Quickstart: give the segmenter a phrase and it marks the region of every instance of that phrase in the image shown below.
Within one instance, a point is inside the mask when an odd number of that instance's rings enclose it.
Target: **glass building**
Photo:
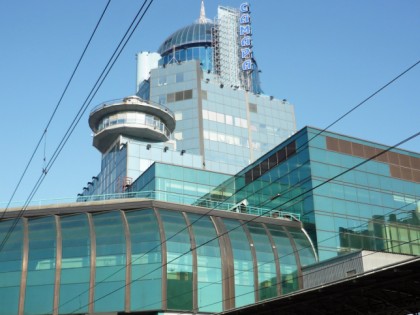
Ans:
[[[205,198],[236,204],[245,200],[247,205],[276,211],[285,211],[299,215],[316,246],[321,261],[345,253],[360,249],[416,255],[420,255],[420,154],[398,149],[390,149],[386,146],[371,142],[313,128],[306,127],[244,169],[221,185]]]
[[[9,209],[0,223],[0,239],[8,239],[0,253],[0,315],[21,314],[124,314],[140,312],[155,314],[166,312],[213,313],[249,304],[294,291],[302,288],[302,267],[317,261],[314,249],[301,223],[291,220],[253,217],[244,214],[142,199],[128,199],[117,201],[80,203],[29,209],[22,215],[19,209]]]
[[[93,144],[102,154],[101,172],[90,179],[79,195],[83,197],[124,192],[143,172],[155,162],[196,168],[201,170],[233,175],[270,150],[281,141],[286,139],[296,131],[294,108],[286,99],[280,100],[263,93],[260,85],[258,67],[251,48],[252,38],[250,12],[249,6],[243,5],[239,8],[219,7],[217,19],[211,21],[205,17],[203,1],[200,16],[197,21],[172,33],[160,46],[157,53],[143,52],[138,54],[136,95],[100,104],[90,112],[89,123],[94,135]]]

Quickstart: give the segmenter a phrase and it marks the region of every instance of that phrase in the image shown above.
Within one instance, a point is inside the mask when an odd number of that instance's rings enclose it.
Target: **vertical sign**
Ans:
[[[242,71],[252,70],[253,66],[252,61],[252,45],[251,34],[252,36],[251,28],[250,5],[247,3],[242,3],[240,6],[239,30],[240,39],[241,63],[241,67]]]

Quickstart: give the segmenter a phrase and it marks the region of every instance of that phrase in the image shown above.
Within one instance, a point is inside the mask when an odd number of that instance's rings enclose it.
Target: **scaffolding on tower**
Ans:
[[[227,85],[239,87],[244,87],[241,82],[240,67],[240,60],[239,37],[238,31],[239,27],[238,18],[239,20],[239,11],[236,9],[220,6],[218,7],[218,16],[214,22],[214,28],[212,32],[212,39],[214,55],[214,71],[220,83]]]

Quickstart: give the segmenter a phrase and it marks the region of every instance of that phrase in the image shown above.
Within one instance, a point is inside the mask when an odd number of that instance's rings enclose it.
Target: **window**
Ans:
[[[184,93],[184,99],[192,99],[192,91],[191,89],[189,90],[185,90]]]
[[[175,102],[175,95],[174,93],[171,93],[167,94],[167,103]]]
[[[257,104],[253,103],[249,103],[249,111],[252,112],[256,113],[258,112],[257,109]]]

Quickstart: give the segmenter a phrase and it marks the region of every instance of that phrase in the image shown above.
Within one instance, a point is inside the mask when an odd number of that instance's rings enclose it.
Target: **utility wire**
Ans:
[[[147,11],[154,0],[150,0],[150,2],[129,35],[130,29],[141,12],[148,0],[145,0],[132,23],[117,47],[88,96],[70,125],[47,165],[44,172],[41,174],[31,192],[24,205],[15,219],[15,221],[7,233],[0,245],[0,252],[1,252],[5,244],[16,226],[18,221],[23,215],[30,202],[42,183],[51,167],[52,167],[68,140],[87,108],[106,78],[124,48]]]
[[[106,5],[86,45],[64,89],[59,100],[54,109],[48,121],[40,138],[37,143],[29,160],[27,163],[25,168],[6,206],[1,215],[0,220],[3,218],[13,199],[31,163],[42,142],[42,139],[46,137],[47,131],[69,87],[77,70],[78,70],[80,64],[100,24],[107,10],[111,0],[109,0]],[[48,171],[47,170],[44,164],[43,171],[44,172]],[[45,148],[44,150],[44,162],[45,160]]]
[[[73,313],[114,293],[120,290],[125,288],[134,282],[142,279],[146,276],[153,272],[163,268],[163,267],[195,250],[214,241],[227,234],[251,222],[252,222],[270,212],[272,210],[267,210],[261,214],[252,218],[248,220],[244,220],[235,227],[228,231],[221,233],[215,237],[210,239],[195,247],[187,251],[182,253],[176,257],[149,272],[149,273],[130,281],[130,282],[109,292],[89,303],[80,307],[72,312]],[[364,160],[348,169],[328,179],[308,190],[294,197],[285,203],[286,203],[301,197],[316,189],[353,170],[383,154],[417,137],[420,133],[420,131],[394,145],[385,149],[365,160]],[[212,208],[210,211],[206,212],[207,214],[213,210]],[[163,243],[162,241],[161,244],[156,247],[161,246]]]
[[[95,86],[98,84],[98,86],[95,92],[93,92],[94,88],[79,111],[65,135],[62,139],[59,146],[54,153],[53,157],[48,164],[43,173],[37,182],[21,212],[16,219],[16,223],[6,236],[0,246],[0,252],[4,246],[4,245],[14,228],[23,213],[44,179],[48,171],[54,163],[58,156],[61,152],[64,146],[68,140],[82,116],[85,111],[105,79],[115,62],[118,58],[126,44],[141,20],[143,18],[144,14],[141,18],[137,23],[120,52],[118,53],[116,59],[112,63],[109,69],[99,84],[100,78],[98,80]],[[318,135],[342,119],[364,103],[384,89],[395,81],[410,70],[420,63],[420,60],[413,65],[395,78],[389,82],[370,96],[331,124],[326,128],[318,134]],[[153,0],[151,0],[147,8],[145,14],[153,1]],[[102,76],[106,70],[105,68],[100,77]],[[112,57],[108,63],[107,66],[110,64]],[[143,7],[147,0],[144,1],[142,8]],[[320,184],[314,188],[321,186]],[[308,192],[314,189],[312,189],[304,193]],[[91,93],[93,97],[90,97]],[[88,101],[89,97],[90,101]],[[45,133],[47,129],[45,129]],[[325,184],[325,182],[321,184]],[[4,216],[4,212],[2,216]]]
[[[341,264],[339,261],[338,263],[315,270],[311,272],[307,273],[307,276],[318,272],[327,270]],[[379,252],[373,251],[362,255],[359,257],[354,257],[349,259],[348,261],[351,261],[370,256],[376,254],[383,252]],[[413,242],[416,242],[420,240],[418,237],[417,239],[396,244],[390,247],[390,249],[403,245],[409,244]],[[238,295],[238,297],[250,294],[256,291],[260,291],[265,288],[258,288],[258,289]],[[356,275],[359,277],[372,272],[372,270],[366,271]],[[273,297],[273,299],[286,297],[289,294],[284,294],[284,295]],[[342,281],[344,279],[340,279],[330,283],[326,283],[326,285],[330,285],[338,281]],[[262,303],[270,301],[268,300],[264,300],[256,301],[256,303]],[[296,276],[292,279],[298,280],[304,276]],[[285,280],[275,283],[275,285],[279,284],[283,284],[286,280]],[[202,307],[208,307],[217,303],[211,303]],[[309,289],[311,290],[324,285],[320,285]],[[306,289],[301,289],[292,293],[298,293],[298,291],[303,291]],[[187,312],[179,312],[178,314],[189,313]],[[216,314],[221,314],[226,311],[215,313]],[[383,267],[389,267],[393,265],[391,264]],[[402,263],[406,261],[400,261],[396,263]],[[348,280],[352,279],[349,276]],[[224,299],[223,301],[229,299]],[[232,309],[228,311],[232,311]],[[216,302],[219,303],[221,302]]]
[[[355,106],[337,119],[332,123],[301,145],[297,150],[297,151],[302,148],[311,141],[325,131],[347,116],[352,112],[364,104],[369,100],[400,78],[419,64],[420,60],[418,61],[402,72],[395,77],[387,83],[378,89],[373,93]],[[173,235],[169,239],[165,240],[159,245],[151,249],[130,263],[131,264],[139,259],[159,246],[161,246],[165,243],[170,239],[175,236],[187,229],[203,217],[209,215],[214,208],[203,214],[197,219],[193,222],[182,229]],[[117,270],[110,275],[103,279],[100,283],[108,279],[122,270]],[[72,301],[77,296],[64,303],[66,304]],[[273,197],[279,197],[279,195]],[[289,202],[289,201],[283,204],[283,205]],[[99,284],[98,282],[95,286]],[[220,202],[219,204],[224,203]],[[269,200],[272,201],[273,199]]]
[[[303,247],[295,251],[282,255],[277,257],[273,260],[262,263],[259,262],[256,267],[252,267],[248,269],[236,272],[234,275],[226,277],[218,281],[209,283],[199,288],[202,289],[211,286],[215,284],[221,284],[224,280],[228,280],[244,273],[252,271],[253,272],[260,267],[265,265],[271,263],[275,262],[277,260],[281,261],[281,259],[290,255],[294,255],[295,252],[299,252],[305,250],[313,248],[310,244],[309,246]],[[410,203],[398,208],[393,210],[386,214],[387,215],[391,214],[404,208],[415,203],[414,201]],[[329,237],[318,242],[320,244],[335,238],[340,232],[335,232],[333,236]],[[163,300],[161,300],[154,302],[142,307],[146,308],[152,306],[162,301]],[[194,292],[194,290],[185,292],[176,296],[172,296],[172,298],[179,297],[189,293]],[[368,225],[370,222],[365,222],[352,229],[360,228]],[[400,246],[406,244],[407,242],[404,242],[388,248],[386,249],[391,249],[396,246]],[[407,243],[418,241],[419,239],[409,241]],[[301,277],[298,276],[292,279],[297,279]],[[279,284],[281,284],[285,281],[281,281]],[[275,282],[273,286],[278,284]],[[334,265],[340,264],[339,262]],[[245,294],[252,293],[250,292]],[[206,306],[201,306],[204,307]]]

